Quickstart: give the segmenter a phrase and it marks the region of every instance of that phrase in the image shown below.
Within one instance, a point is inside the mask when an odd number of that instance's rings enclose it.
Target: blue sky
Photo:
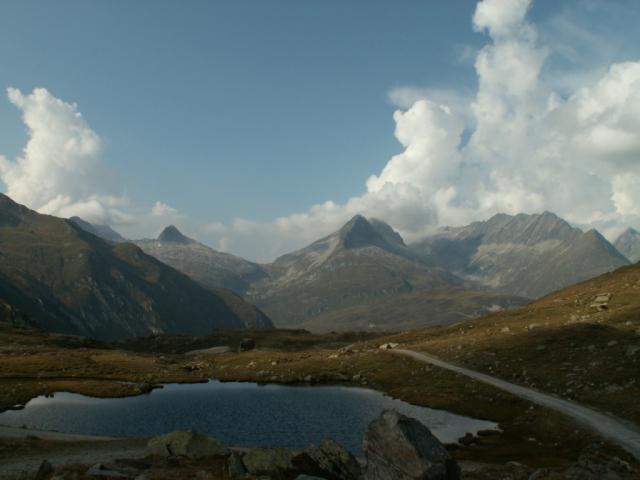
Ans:
[[[367,192],[366,179],[381,172],[392,157],[405,149],[394,136],[398,98],[389,95],[403,86],[416,87],[416,98],[424,94],[463,103],[477,94],[479,77],[473,66],[477,52],[487,44],[488,32],[473,31],[474,0],[449,2],[401,1],[156,1],[56,1],[5,0],[0,17],[0,86],[18,88],[25,96],[37,87],[45,87],[52,96],[76,105],[88,126],[102,138],[101,160],[117,179],[114,195],[125,195],[135,211],[160,201],[178,211],[181,216],[173,219],[192,232],[218,247],[233,250],[234,240],[215,237],[216,233],[239,218],[268,224],[275,218],[305,212],[328,199],[339,206]],[[560,95],[569,98],[579,83],[601,75],[612,62],[637,59],[639,4],[622,0],[617,2],[539,1],[530,6],[527,18],[537,29],[539,42],[549,44],[552,52],[540,75],[548,77]],[[4,96],[0,102],[0,151],[8,160],[18,158],[29,137],[19,110]],[[131,231],[152,235],[160,225],[150,224]],[[464,138],[471,136],[473,121],[466,122]],[[235,249],[251,257],[251,246]],[[305,238],[285,245],[299,245]],[[385,218],[393,223],[393,211]]]
[[[89,123],[107,142],[106,156],[118,171],[126,172],[127,194],[142,201],[155,201],[156,197],[196,216],[224,220],[245,216],[265,219],[290,213],[292,206],[308,206],[327,199],[343,200],[362,187],[362,179],[382,167],[398,147],[393,135],[392,107],[386,97],[390,88],[407,83],[462,84],[467,86],[476,80],[456,59],[456,47],[478,40],[469,27],[473,1],[443,2],[437,8],[422,1],[407,2],[401,9],[391,2],[295,1],[146,1],[132,2],[90,1],[34,2],[5,2],[0,22],[0,85],[17,87],[26,92],[41,85],[63,100],[76,102]],[[24,145],[23,127],[12,106],[5,100],[0,111],[1,151],[15,155]],[[414,61],[420,54],[426,61]]]

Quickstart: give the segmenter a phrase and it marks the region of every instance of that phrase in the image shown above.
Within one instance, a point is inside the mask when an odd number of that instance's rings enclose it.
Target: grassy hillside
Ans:
[[[473,321],[462,322],[449,327],[410,332],[392,337],[408,348],[425,351],[458,364],[491,374],[513,382],[556,394],[561,397],[574,400],[640,423],[640,379],[638,375],[640,371],[640,265],[636,264],[556,292],[520,309],[492,314]],[[610,300],[599,307],[593,303],[600,294],[610,294]]]

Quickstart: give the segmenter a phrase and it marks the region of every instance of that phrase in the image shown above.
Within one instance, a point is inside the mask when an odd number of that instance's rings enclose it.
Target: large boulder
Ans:
[[[268,476],[274,479],[287,479],[297,472],[292,463],[292,457],[298,453],[286,448],[254,448],[249,451],[243,456],[242,461],[249,474],[256,476]]]
[[[360,465],[353,455],[333,440],[324,440],[319,446],[311,445],[293,457],[292,462],[296,469],[307,474],[320,477],[329,480],[355,480],[361,478],[361,470]]]
[[[215,439],[200,434],[192,431],[176,431],[164,435],[152,438],[147,444],[146,451],[146,455],[151,455],[167,457],[182,456],[194,459],[199,459],[209,457],[227,457],[230,453],[229,449]]]
[[[452,459],[444,446],[430,431],[427,427],[415,419],[407,417],[392,410],[387,410],[369,425],[368,431],[364,434],[363,447],[367,461],[365,480],[458,480],[460,476],[460,471],[456,462]]]

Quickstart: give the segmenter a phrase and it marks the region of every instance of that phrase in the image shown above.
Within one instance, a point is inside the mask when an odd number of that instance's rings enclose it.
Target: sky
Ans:
[[[597,228],[611,239],[629,225],[640,229],[640,4],[634,0],[497,0],[442,2],[251,0],[208,1],[4,0],[0,17],[0,156],[0,190],[39,212],[109,224],[129,238],[152,237],[170,223],[214,248],[265,262],[334,231],[355,214],[383,219],[412,242],[444,225],[461,225],[499,213],[534,213],[551,210],[580,228]]]

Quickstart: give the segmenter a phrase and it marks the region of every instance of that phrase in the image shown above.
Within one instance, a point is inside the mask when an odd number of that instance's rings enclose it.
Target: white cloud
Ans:
[[[627,216],[640,216],[640,175],[615,175],[612,181],[613,192],[612,197],[617,213]]]
[[[88,125],[74,104],[66,103],[50,94],[46,89],[38,88],[26,95],[14,88],[8,88],[7,93],[10,102],[20,110],[28,132],[28,141],[20,156],[12,161],[0,155],[0,178],[5,185],[7,194],[15,200],[41,212],[65,217],[76,215],[95,221],[115,224],[128,222],[132,219],[124,210],[128,202],[122,194],[118,194],[110,173],[104,167],[101,160],[103,146],[100,138]]]
[[[519,34],[525,24],[524,19],[532,1],[530,0],[484,0],[477,5],[473,18],[473,26],[476,31],[488,30],[489,34],[495,39],[499,39],[503,37],[512,37]]]
[[[28,141],[21,154],[12,160],[0,155],[0,180],[6,185],[6,193],[16,201],[40,212],[65,217],[76,215],[92,222],[120,227],[125,231],[139,232],[143,229],[159,228],[160,222],[178,221],[182,218],[174,208],[157,201],[149,213],[131,203],[120,189],[118,179],[106,166],[103,157],[103,143],[98,134],[92,130],[74,103],[68,103],[57,98],[44,88],[36,88],[28,95],[15,88],[7,88],[7,95],[10,102],[20,110],[28,135]]]
[[[167,216],[172,216],[178,214],[178,210],[160,201],[156,201],[154,205],[151,210],[151,214],[158,217]]]

